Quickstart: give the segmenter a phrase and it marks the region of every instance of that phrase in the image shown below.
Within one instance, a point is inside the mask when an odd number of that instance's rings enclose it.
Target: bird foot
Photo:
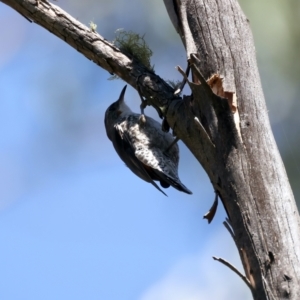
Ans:
[[[139,117],[138,122],[139,120],[139,125],[142,126],[146,123],[146,118],[144,114],[142,112],[141,115]]]
[[[141,92],[140,87],[141,86],[137,85],[137,90],[141,100],[140,111],[141,109],[141,114],[144,115],[144,110],[148,104],[147,100],[144,99]]]

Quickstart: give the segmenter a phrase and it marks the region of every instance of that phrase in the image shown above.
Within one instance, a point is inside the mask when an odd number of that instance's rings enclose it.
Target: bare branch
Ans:
[[[105,39],[98,33],[84,25],[56,5],[46,1],[26,0],[0,0],[4,3],[11,7],[23,16],[28,19],[43,27],[61,39],[89,59],[111,74],[115,74],[136,89],[138,83],[144,96],[152,100],[150,103],[158,112],[161,117],[168,104],[168,101],[174,98],[173,89],[163,80],[152,71],[148,69],[141,63],[132,57],[124,53],[110,42]]]

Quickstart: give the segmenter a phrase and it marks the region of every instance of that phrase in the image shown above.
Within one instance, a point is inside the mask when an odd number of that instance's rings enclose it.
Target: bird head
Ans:
[[[105,123],[106,131],[109,132],[111,127],[112,129],[114,125],[120,117],[127,114],[132,112],[131,110],[126,104],[124,100],[125,90],[126,92],[127,85],[125,85],[121,92],[119,97],[118,100],[111,104],[107,109],[105,113]]]

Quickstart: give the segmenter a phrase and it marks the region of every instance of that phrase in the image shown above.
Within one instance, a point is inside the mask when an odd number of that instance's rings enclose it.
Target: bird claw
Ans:
[[[141,100],[142,102],[140,106],[141,114],[144,115],[144,109],[146,108],[147,104],[147,100],[144,100],[140,94],[141,98]]]
[[[141,115],[144,115],[144,110],[148,104],[147,102],[148,101],[144,99],[139,85],[137,85],[137,90],[141,100],[140,111],[141,109]]]
[[[139,117],[139,125],[141,126],[145,124],[146,122],[146,118],[144,114],[145,113],[141,113],[141,115]]]

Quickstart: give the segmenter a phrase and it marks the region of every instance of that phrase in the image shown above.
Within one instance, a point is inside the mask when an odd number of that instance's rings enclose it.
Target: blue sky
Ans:
[[[231,238],[222,224],[225,214],[221,205],[212,224],[208,225],[202,217],[212,203],[214,195],[208,179],[201,167],[180,141],[181,156],[179,174],[182,181],[194,194],[190,196],[169,188],[166,197],[149,184],[142,181],[130,172],[119,159],[105,133],[104,126],[104,113],[109,104],[116,100],[124,84],[121,80],[108,81],[109,74],[95,65],[63,42],[35,24],[31,24],[11,9],[0,3],[0,35],[2,42],[0,53],[0,238],[0,298],[9,300],[62,299],[137,299],[142,300],[251,299],[251,295],[240,279],[224,266],[212,260],[212,256],[220,256],[230,261],[242,270],[237,251]],[[139,21],[141,33],[145,33],[154,49],[153,62],[159,75],[169,79],[180,79],[174,68],[178,64],[185,67],[185,54],[160,1],[155,1],[156,22],[147,18],[149,4],[136,3],[135,23]],[[127,9],[121,5],[116,11],[116,2],[106,4],[106,10],[101,9],[95,14],[96,1],[89,1],[90,10],[79,1],[61,1],[57,3],[87,25],[92,19],[98,26],[97,30],[111,40],[115,29],[134,27],[121,9]],[[129,87],[125,99],[129,106],[138,112],[139,100],[137,93]],[[148,108],[145,113],[157,118],[153,110]]]

